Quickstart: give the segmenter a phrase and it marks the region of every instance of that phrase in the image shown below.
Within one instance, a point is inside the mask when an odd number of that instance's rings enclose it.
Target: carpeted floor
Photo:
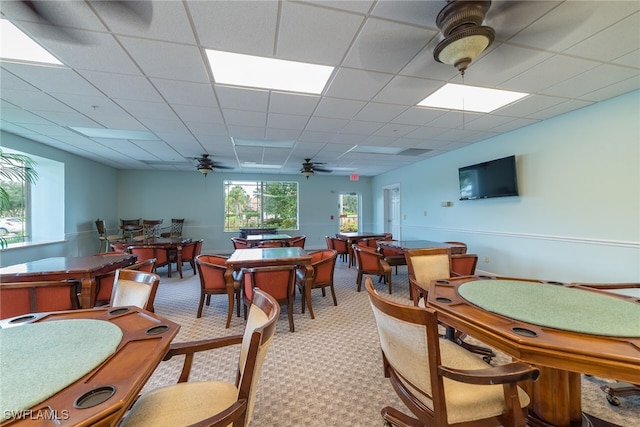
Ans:
[[[285,307],[278,322],[276,336],[267,356],[257,395],[257,400],[251,425],[255,427],[287,427],[378,426],[382,424],[380,409],[388,405],[407,411],[383,375],[376,327],[365,292],[356,293],[356,271],[338,260],[334,280],[339,306],[333,306],[330,294],[323,298],[320,290],[314,290],[313,301],[315,320],[310,319],[308,312],[301,314],[299,293],[294,310],[295,333],[289,332]],[[210,307],[205,306],[202,318],[196,319],[200,288],[198,276],[185,264],[185,279],[166,277],[166,268],[159,270],[161,280],[155,303],[156,313],[183,325],[174,342],[179,342],[241,333],[244,328],[243,318],[234,316],[229,329],[224,328],[226,317],[226,295],[213,296]],[[584,376],[583,381],[583,410],[610,422],[626,427],[640,425],[640,396],[621,398],[621,406],[615,407],[609,404],[599,387],[609,380]],[[223,380],[233,382],[238,348],[209,351],[196,357],[190,381]],[[164,385],[175,383],[182,363],[180,359],[161,363],[143,391],[148,391]],[[397,301],[409,303],[406,267],[401,266],[397,275],[393,274],[394,292],[390,297]],[[379,284],[378,288],[383,295],[388,296],[386,284]],[[496,361],[506,360],[506,356],[502,355]]]

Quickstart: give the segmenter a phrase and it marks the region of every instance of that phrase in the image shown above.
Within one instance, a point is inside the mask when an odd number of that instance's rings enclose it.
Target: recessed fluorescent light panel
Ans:
[[[316,94],[320,94],[326,85],[329,78],[334,69],[333,67],[283,60],[211,50],[206,50],[210,66],[216,83],[250,87]]]
[[[524,93],[493,89],[464,85],[448,83],[416,105],[420,106],[488,113],[518,100],[530,94]]]
[[[266,148],[293,148],[296,142],[292,140],[275,140],[253,139],[236,138],[232,138],[233,144],[236,146],[263,147]]]
[[[348,152],[353,152],[375,154],[397,154],[406,149],[402,147],[371,146],[357,145]]]
[[[160,140],[157,136],[152,133],[147,131],[127,130],[110,129],[100,128],[70,127],[70,129],[85,136],[92,138],[120,139],[125,140]]]
[[[245,163],[241,163],[241,167],[244,168],[267,169],[279,169],[283,166],[280,165],[262,164],[247,162],[243,162]]]
[[[9,21],[5,19],[0,19],[0,35],[3,42],[0,45],[0,60],[12,60],[50,64],[63,65],[61,62],[15,26]]]

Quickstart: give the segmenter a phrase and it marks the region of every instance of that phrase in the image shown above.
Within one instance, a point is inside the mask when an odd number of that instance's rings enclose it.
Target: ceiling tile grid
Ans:
[[[127,2],[59,1],[31,2],[45,7],[52,20],[43,22],[22,0],[0,2],[1,17],[11,21],[61,61],[63,66],[46,66],[0,61],[0,129],[121,169],[195,170],[194,158],[206,153],[235,172],[297,174],[305,157],[324,162],[333,175],[373,176],[626,93],[640,88],[640,1],[493,1],[484,21],[496,31],[496,42],[471,63],[463,79],[454,67],[434,61],[433,48],[442,37],[434,21],[446,1],[370,0],[154,1],[138,2],[134,11]],[[322,93],[317,95],[217,84],[207,61],[206,49],[306,62],[335,67]],[[487,114],[419,107],[415,105],[448,82],[529,92],[524,99]],[[150,131],[157,141],[93,139],[72,131],[71,126]],[[233,145],[233,138],[294,141],[291,148],[241,147]],[[419,155],[363,153],[367,146],[432,150]],[[242,167],[246,161],[280,166],[276,169]]]

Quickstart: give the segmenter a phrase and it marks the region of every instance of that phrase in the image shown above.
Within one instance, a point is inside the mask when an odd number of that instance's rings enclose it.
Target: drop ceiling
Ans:
[[[7,62],[0,63],[1,130],[120,169],[169,170],[196,170],[194,158],[208,152],[214,160],[234,168],[223,172],[297,174],[305,157],[326,164],[332,175],[374,176],[605,100],[640,88],[640,1],[494,1],[484,23],[496,29],[496,42],[471,64],[463,80],[455,68],[434,61],[432,51],[440,36],[434,21],[445,1],[151,1],[152,16],[148,25],[107,2],[74,1],[54,2],[53,11],[62,27],[43,24],[18,1],[2,1],[1,13],[65,64],[59,68]],[[207,63],[205,48],[332,66],[336,68],[320,96],[221,85],[216,83]],[[488,114],[416,107],[417,103],[448,82],[527,92],[529,97]],[[88,127],[151,132],[158,140],[135,140],[85,137],[70,127]],[[264,147],[233,145],[233,138],[264,141]],[[280,168],[241,167],[244,162]],[[293,141],[292,148],[280,141]]]

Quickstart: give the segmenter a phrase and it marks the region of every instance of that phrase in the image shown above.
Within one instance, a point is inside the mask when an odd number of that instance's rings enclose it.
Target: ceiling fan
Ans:
[[[482,25],[483,22],[492,2],[488,0],[448,0],[446,5],[439,13],[436,19],[436,24],[444,37],[437,45],[433,51],[434,59],[439,62],[455,66],[463,76],[470,63],[487,48],[491,45],[495,38],[495,32],[493,28]]]
[[[302,167],[300,171],[307,179],[316,172],[327,172],[329,173],[333,171],[325,168],[319,165],[323,165],[326,163],[316,162],[312,162],[310,158],[306,158],[304,163],[302,163]]]
[[[51,30],[46,35],[64,42],[86,44],[90,42],[77,36],[76,32],[71,30],[74,26],[72,19],[72,13],[74,5],[70,2],[55,2],[48,0],[21,0],[12,4],[31,14],[36,18],[38,22],[50,26]],[[115,16],[124,21],[130,21],[133,25],[149,27],[153,16],[153,6],[151,2],[126,0],[112,0],[110,1],[88,1],[87,3],[92,9]]]
[[[197,158],[190,158],[198,162],[197,166],[197,170],[201,173],[205,175],[205,177],[215,169],[233,169],[233,167],[227,166],[213,160],[209,158],[209,154],[204,154]]]

